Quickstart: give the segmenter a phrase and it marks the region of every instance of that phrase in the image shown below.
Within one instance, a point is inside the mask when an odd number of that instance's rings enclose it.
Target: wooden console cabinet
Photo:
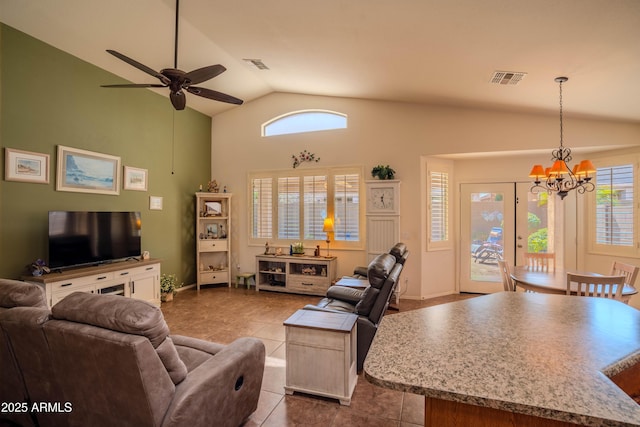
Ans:
[[[25,276],[23,280],[38,284],[45,288],[47,304],[51,307],[68,295],[76,291],[94,293],[120,295],[144,300],[159,306],[160,302],[160,262],[157,258],[148,260],[116,262],[97,266],[76,268],[61,272],[54,272],[39,277]]]
[[[262,290],[324,296],[329,287],[335,282],[337,267],[337,257],[331,257],[295,256],[273,255],[257,255],[256,260],[257,264],[256,291]]]

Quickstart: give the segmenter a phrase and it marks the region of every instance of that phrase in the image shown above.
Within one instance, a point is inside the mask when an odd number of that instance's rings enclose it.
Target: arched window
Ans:
[[[337,129],[343,129],[347,127],[347,118],[346,114],[325,110],[305,110],[288,113],[272,119],[262,125],[262,136],[269,136],[298,133]]]

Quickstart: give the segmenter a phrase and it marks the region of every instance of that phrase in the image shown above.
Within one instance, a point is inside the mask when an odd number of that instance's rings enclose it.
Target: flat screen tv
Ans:
[[[48,265],[52,269],[59,269],[94,264],[106,263],[131,258],[138,258],[141,254],[141,217],[140,212],[100,212],[78,211],[50,211],[48,233],[49,259]]]

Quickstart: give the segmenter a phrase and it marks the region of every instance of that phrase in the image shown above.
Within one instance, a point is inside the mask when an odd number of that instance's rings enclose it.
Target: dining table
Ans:
[[[597,273],[566,269],[557,269],[550,271],[535,271],[531,270],[526,266],[516,266],[512,268],[511,275],[517,290],[519,288],[536,293],[559,294],[566,294],[567,285],[567,273],[573,273],[585,275],[602,276],[602,274]],[[632,296],[638,293],[637,289],[629,284],[625,284],[622,293],[622,301],[627,303]]]

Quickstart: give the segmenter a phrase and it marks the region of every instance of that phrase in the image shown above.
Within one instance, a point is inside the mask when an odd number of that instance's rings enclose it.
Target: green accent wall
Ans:
[[[34,259],[47,257],[48,210],[140,211],[142,215],[142,247],[154,258],[162,258],[162,272],[176,274],[179,281],[188,284],[195,283],[194,194],[200,184],[206,186],[210,178],[211,118],[188,108],[182,111],[174,111],[168,98],[145,89],[101,89],[100,84],[126,83],[123,79],[5,25],[0,25],[0,142],[4,159],[6,147],[50,155],[50,184],[24,183],[0,180],[0,277],[17,279]],[[57,145],[62,145],[121,157],[122,165],[148,169],[148,192],[121,190],[119,196],[55,191]],[[149,196],[163,197],[163,211],[149,210]],[[141,83],[152,80],[140,72]]]

